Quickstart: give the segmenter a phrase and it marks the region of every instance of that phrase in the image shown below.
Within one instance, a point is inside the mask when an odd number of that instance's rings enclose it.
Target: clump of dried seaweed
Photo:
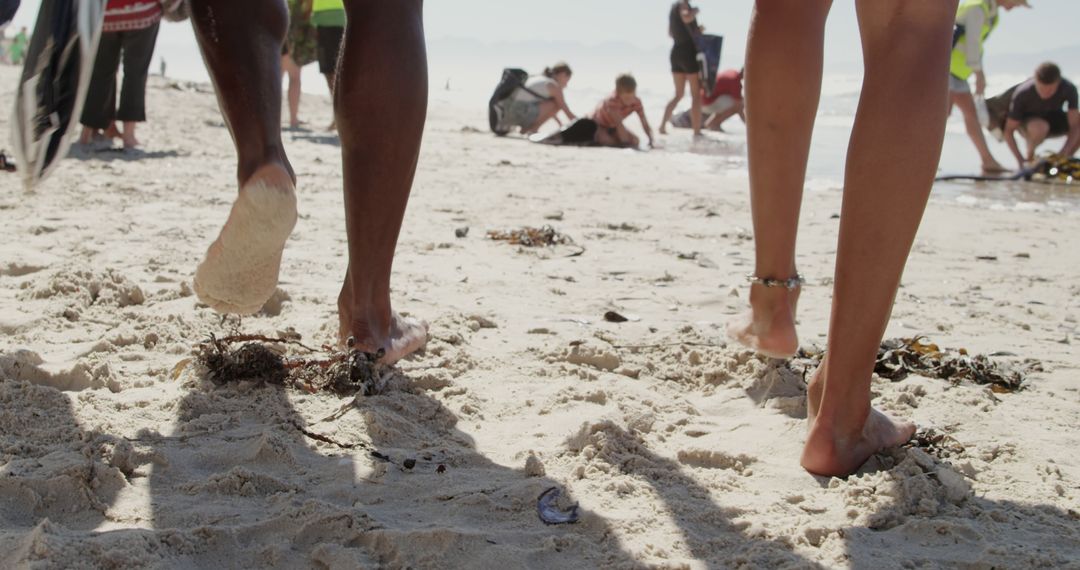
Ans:
[[[247,342],[234,349],[233,343],[242,342],[227,337],[219,339],[212,335],[210,339],[200,344],[197,349],[196,359],[207,369],[206,378],[219,385],[232,381],[254,380],[275,384],[283,384],[288,376],[283,356],[263,344],[256,342]]]
[[[993,360],[985,355],[971,355],[964,349],[955,350],[943,349],[921,337],[888,339],[882,343],[874,370],[879,376],[895,381],[901,380],[912,373],[948,380],[955,384],[967,380],[980,385],[989,385],[992,390],[999,393],[1012,392],[1021,389],[1025,380],[1024,373],[1008,363]]]
[[[880,377],[894,381],[904,380],[911,373],[946,380],[956,384],[966,380],[981,385],[988,385],[996,393],[1008,393],[1022,389],[1025,381],[1025,371],[1008,362],[996,361],[985,355],[970,355],[966,349],[943,349],[921,336],[909,338],[895,338],[882,341],[876,360],[874,372]],[[816,347],[802,347],[790,365],[793,369],[797,367],[805,374],[819,364],[826,352]],[[1038,364],[1028,363],[1027,369],[1038,368]]]
[[[486,233],[490,240],[506,241],[512,245],[520,245],[526,247],[549,247],[559,245],[574,245],[573,239],[566,235],[559,232],[549,225],[545,225],[539,228],[531,227],[524,227],[512,230],[491,230]]]
[[[325,357],[313,358],[296,356],[288,357],[269,346],[296,345],[309,352],[316,352],[293,338],[277,338],[254,335],[236,335],[219,338],[212,336],[197,346],[195,360],[207,369],[206,378],[219,385],[231,382],[252,381],[288,385],[308,392],[329,391],[341,395],[353,395],[359,393],[371,395],[381,391],[389,374],[379,362],[384,352],[368,353],[354,348],[354,341],[350,338],[345,351],[324,345]]]

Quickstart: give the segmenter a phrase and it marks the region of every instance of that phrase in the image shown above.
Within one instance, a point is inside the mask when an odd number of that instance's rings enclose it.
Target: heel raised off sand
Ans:
[[[218,237],[210,246],[204,259],[197,268],[193,285],[199,300],[219,312],[247,315],[257,312],[276,290],[283,248],[295,225],[297,218],[297,210],[295,188],[289,173],[279,165],[263,166],[256,171],[241,189],[228,218]]]

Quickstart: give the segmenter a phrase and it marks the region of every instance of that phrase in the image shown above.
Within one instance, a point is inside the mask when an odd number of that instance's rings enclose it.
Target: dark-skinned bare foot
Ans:
[[[271,164],[259,168],[244,184],[218,237],[210,246],[204,259],[197,269],[194,281],[194,289],[201,301],[221,313],[250,314],[256,313],[276,290],[282,252],[297,220],[296,196],[292,176],[284,166]]]
[[[795,314],[800,289],[789,290],[781,287],[765,287],[759,284],[754,284],[751,289],[750,300],[751,307],[727,326],[727,334],[733,340],[765,356],[773,358],[789,358],[796,353],[799,343],[795,327]]]
[[[390,308],[388,299],[379,304],[386,307],[375,307],[373,302],[369,307],[356,306],[345,286],[339,298],[339,343],[344,347],[349,338],[353,338],[355,349],[370,353],[377,353],[380,349],[385,352],[380,362],[384,364],[392,364],[424,347],[427,341],[429,324],[423,320],[403,316]]]

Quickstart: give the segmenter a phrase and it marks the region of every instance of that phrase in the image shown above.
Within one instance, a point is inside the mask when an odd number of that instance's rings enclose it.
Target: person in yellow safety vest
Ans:
[[[316,29],[317,57],[320,72],[326,79],[332,95],[335,88],[335,76],[339,52],[341,47],[346,21],[346,15],[343,0],[305,0],[305,15]],[[327,130],[336,130],[336,123],[332,121]]]
[[[1007,170],[991,155],[977,115],[975,101],[968,82],[970,76],[975,75],[975,94],[981,96],[985,93],[986,81],[982,63],[983,44],[998,24],[999,8],[1009,11],[1019,6],[1030,7],[1028,0],[961,0],[955,20],[954,41],[950,66],[950,109],[955,106],[959,108],[964,118],[966,130],[980,155],[983,172],[1003,172]]]

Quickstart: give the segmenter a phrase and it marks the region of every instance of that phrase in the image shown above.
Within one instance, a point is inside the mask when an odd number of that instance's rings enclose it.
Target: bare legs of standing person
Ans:
[[[966,131],[980,156],[982,171],[989,173],[996,173],[1008,171],[992,156],[982,128],[979,123],[973,95],[969,92],[952,91],[949,95],[949,108],[955,107],[959,108],[963,117]]]
[[[801,202],[812,132],[820,94],[825,22],[831,2],[827,0],[782,0],[774,2],[758,2],[748,38],[745,95],[752,214],[755,237],[755,276],[783,280],[796,277],[795,248]],[[793,355],[799,346],[795,328],[795,313],[799,290],[753,285],[750,292],[750,310],[730,324],[727,332],[735,340],[768,356],[781,358]],[[785,157],[783,168],[777,168],[774,159],[779,156]],[[776,88],[779,78],[784,78],[784,88]]]
[[[856,0],[865,59],[865,78],[848,154],[827,354],[810,383],[808,397],[809,430],[801,462],[808,471],[823,475],[849,475],[876,451],[903,443],[913,434],[914,425],[890,418],[870,407],[870,381],[878,347],[886,326],[904,266],[929,195],[940,154],[947,108],[946,89],[949,40],[957,0]],[[822,40],[828,0],[771,0],[757,2],[748,50],[747,105],[755,236],[766,243],[757,247],[759,271],[794,271],[794,234],[801,186],[782,186],[788,179],[762,176],[769,143],[780,132],[795,138],[799,152],[808,147],[813,117],[796,112],[786,116],[801,120],[794,126],[767,112],[800,105],[790,93],[781,101],[770,101],[770,78],[798,85],[790,76],[769,74],[784,67],[787,58],[793,66],[815,69],[820,82]],[[787,312],[793,303],[787,290],[776,288],[751,299],[754,308],[772,306],[772,314]],[[796,42],[795,47],[771,42],[778,34]],[[769,204],[781,210],[768,217],[760,206]],[[817,38],[815,49],[804,50],[810,39]],[[787,336],[794,339],[793,320]]]
[[[288,81],[288,87],[287,91],[289,114],[289,127],[295,129],[301,125],[298,114],[301,96],[301,69],[289,54],[282,54],[281,59],[282,71],[287,75]]]
[[[385,350],[385,360],[391,362],[423,346],[427,338],[427,323],[401,316],[392,309],[390,279],[394,253],[415,172],[426,115],[428,84],[421,0],[345,0],[347,23],[335,93],[335,115],[342,143],[349,264],[339,299],[340,337],[354,337],[358,347],[369,352]]]
[[[340,66],[345,71],[334,92],[336,119],[341,125],[349,264],[339,301],[341,339],[355,338],[357,348],[370,352],[384,351],[383,362],[392,362],[421,347],[427,340],[427,324],[395,313],[390,305],[390,276],[396,244],[415,171],[426,113],[427,79],[421,1],[346,0],[349,23]],[[195,288],[201,300],[222,312],[248,313],[257,311],[275,289],[282,248],[296,220],[295,180],[281,144],[280,131],[281,84],[280,51],[287,23],[285,2],[257,0],[192,0],[192,19],[218,92],[219,100],[237,148],[240,194],[224,227],[197,271]]]
[[[237,149],[239,194],[224,226],[196,271],[194,288],[200,300],[220,312],[246,314],[257,312],[276,289],[282,251],[297,219],[295,177],[285,154],[280,136],[281,96],[280,53],[289,17],[284,0],[191,0],[191,17],[204,57],[218,93],[219,103]]]
[[[701,132],[702,120],[702,106],[700,92],[700,80],[697,74],[681,73],[672,73],[675,90],[675,94],[666,107],[659,129],[659,134],[666,134],[667,125],[671,119],[675,109],[684,97],[686,84],[690,83],[691,103],[691,124],[695,136],[699,136]]]

